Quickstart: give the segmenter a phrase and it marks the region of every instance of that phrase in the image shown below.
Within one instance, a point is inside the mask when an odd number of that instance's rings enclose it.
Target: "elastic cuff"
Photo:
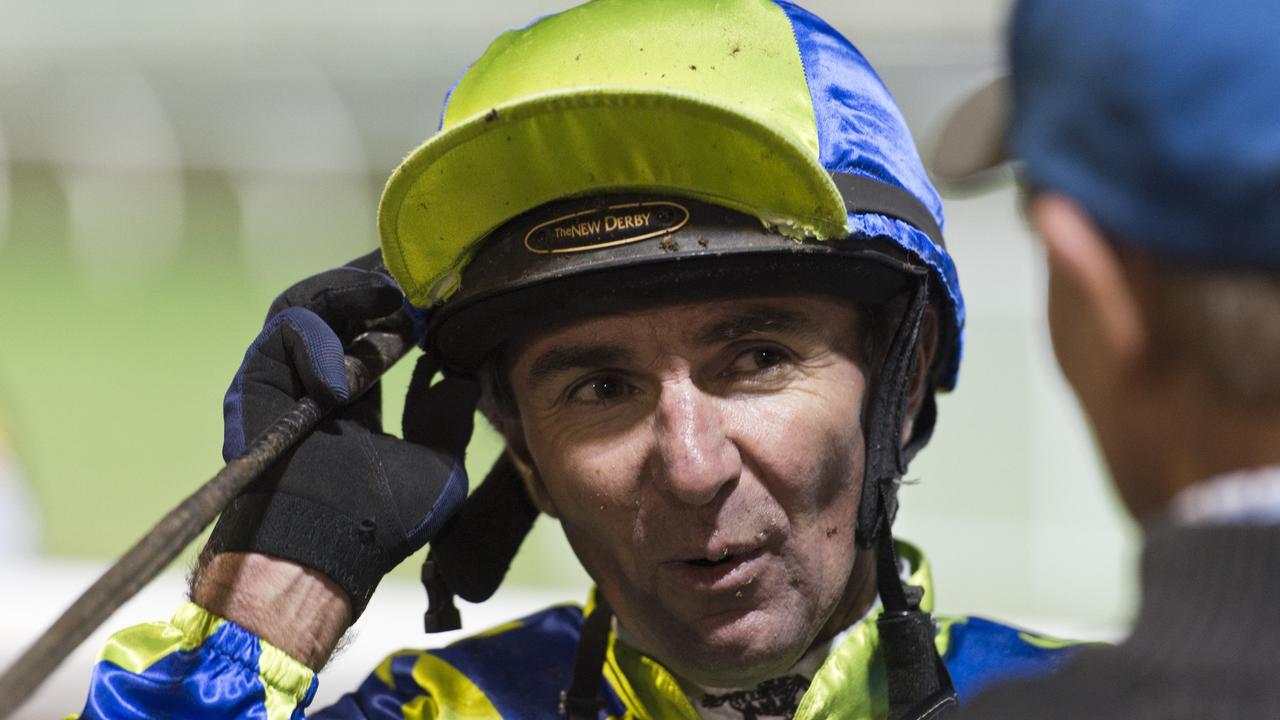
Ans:
[[[310,703],[318,687],[318,682],[314,671],[284,651],[264,640],[259,639],[261,646],[258,669],[259,677],[267,691],[269,699],[274,693],[277,702],[283,701],[289,705],[306,708]]]
[[[171,625],[180,631],[193,647],[203,645],[202,650],[228,658],[259,678],[267,692],[292,705],[304,707],[310,702],[318,686],[314,672],[304,664],[277,647],[234,622],[220,617],[192,602],[185,602],[175,613]]]

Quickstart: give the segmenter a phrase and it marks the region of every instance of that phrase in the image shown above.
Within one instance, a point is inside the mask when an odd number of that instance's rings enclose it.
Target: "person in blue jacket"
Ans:
[[[428,542],[432,551],[424,575],[436,601],[427,622],[436,629],[456,625],[449,598],[483,599],[496,585],[534,515],[553,514],[597,588],[584,606],[553,607],[439,650],[394,652],[353,692],[311,718],[938,718],[992,682],[1047,672],[1071,653],[1062,644],[980,618],[934,618],[928,563],[918,549],[891,537],[900,478],[934,429],[935,393],[955,385],[965,312],[955,269],[942,240],[942,209],[894,101],[861,53],[822,20],[789,2],[596,1],[508,32],[469,68],[447,99],[440,130],[409,155],[389,180],[379,209],[382,252],[304,281],[279,296],[227,393],[224,454],[231,457],[299,397],[310,394],[341,410],[224,512],[204,552],[191,598],[170,621],[123,630],[104,649],[81,717],[303,717],[316,689],[316,674],[388,570]],[[425,346],[406,399],[403,439],[383,434],[375,395],[348,403],[342,348],[368,329],[396,322]],[[508,443],[504,457],[469,498],[461,458],[476,403]]]
[[[1059,674],[994,690],[970,708],[972,718],[1259,718],[1280,716],[1280,618],[1274,602],[1280,591],[1280,80],[1280,4],[1267,0],[1126,0],[1021,0],[1009,26],[1011,78],[991,85],[956,115],[942,141],[949,177],[975,177],[1004,153],[1018,159],[1028,219],[1045,247],[1049,282],[1048,320],[1058,361],[1090,422],[1120,498],[1142,530],[1141,599],[1130,636],[1117,646],[1083,651]]]

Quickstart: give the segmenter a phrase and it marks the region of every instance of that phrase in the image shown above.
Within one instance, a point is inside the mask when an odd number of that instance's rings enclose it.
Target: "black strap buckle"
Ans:
[[[462,628],[459,612],[454,604],[454,596],[440,572],[435,559],[429,554],[422,567],[421,580],[428,596],[428,609],[424,615],[424,628],[426,633],[446,632]]]
[[[571,696],[568,690],[562,690],[560,694],[559,712],[561,716],[569,720],[598,720],[600,714],[604,708],[604,702],[597,697],[588,698]]]

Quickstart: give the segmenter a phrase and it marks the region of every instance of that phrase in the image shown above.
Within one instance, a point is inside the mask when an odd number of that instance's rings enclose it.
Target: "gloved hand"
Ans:
[[[350,595],[355,622],[384,574],[432,539],[465,498],[468,484],[462,460],[471,432],[478,387],[474,382],[447,378],[412,399],[413,443],[382,433],[379,385],[348,407],[330,415],[304,440],[229,504],[212,532],[205,554],[253,552],[290,560],[328,576]],[[405,299],[373,254],[294,284],[273,302],[262,330],[249,348],[224,400],[224,459],[242,454],[253,439],[303,396],[311,395],[323,406],[337,406],[349,397],[343,358],[345,345],[379,319],[400,311]],[[421,388],[430,381],[418,372],[413,386]]]

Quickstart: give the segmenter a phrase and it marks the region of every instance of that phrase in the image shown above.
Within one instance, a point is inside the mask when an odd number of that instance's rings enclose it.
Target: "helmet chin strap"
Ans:
[[[947,668],[936,650],[934,625],[931,615],[920,608],[923,589],[906,584],[900,574],[891,528],[897,509],[897,490],[910,458],[919,443],[904,444],[902,436],[923,318],[928,301],[928,282],[922,279],[912,290],[907,307],[882,364],[868,416],[866,467],[856,535],[860,547],[874,550],[877,561],[877,583],[883,611],[876,620],[888,678],[889,720],[934,720],[951,714],[957,706],[957,696]],[[932,417],[923,417],[927,425],[920,430],[927,435],[931,429]]]
[[[885,662],[889,700],[888,720],[934,720],[950,716],[958,706],[957,695],[948,671],[936,649],[934,623],[931,615],[919,607],[923,593],[920,587],[905,584],[898,573],[898,563],[891,534],[886,525],[877,544],[877,581],[883,609],[876,621]]]
[[[453,603],[455,594],[472,603],[484,602],[497,590],[539,513],[525,491],[513,462],[505,452],[499,456],[481,484],[472,491],[459,512],[436,538],[422,568],[421,579],[428,596],[428,609],[424,617],[425,630],[429,633],[452,631],[461,628],[461,618]]]

